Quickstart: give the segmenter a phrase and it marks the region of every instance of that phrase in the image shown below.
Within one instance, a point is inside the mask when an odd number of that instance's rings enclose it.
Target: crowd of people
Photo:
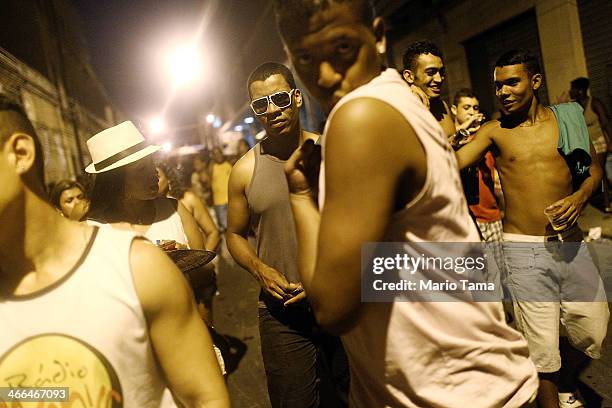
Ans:
[[[604,103],[590,96],[588,78],[572,80],[569,101],[548,107],[537,98],[545,77],[537,59],[526,50],[509,50],[499,57],[491,74],[500,111],[482,112],[477,94],[462,88],[448,103],[443,96],[446,69],[442,52],[431,40],[417,41],[406,48],[401,69],[387,68],[385,26],[366,0],[280,0],[273,2],[278,28],[293,69],[275,61],[262,64],[251,73],[244,93],[266,136],[252,148],[243,140],[236,158],[227,157],[220,148],[186,161],[166,157],[129,121],[104,130],[86,141],[92,161],[85,177],[45,185],[41,144],[22,107],[3,97],[0,101],[0,313],[0,387],[66,386],[71,388],[71,400],[95,396],[102,406],[147,407],[230,407],[222,353],[212,342],[212,298],[216,291],[214,255],[224,240],[230,256],[259,283],[258,320],[269,399],[273,407],[584,407],[584,402],[577,390],[577,377],[589,360],[600,358],[610,316],[602,279],[587,250],[576,219],[595,194],[603,194],[605,211],[609,208],[607,177],[603,177],[612,129]],[[410,257],[421,257],[425,243],[465,243],[500,243],[496,259],[510,306],[498,301],[413,301],[363,302],[363,244],[397,242]],[[322,135],[303,129],[299,119],[306,89],[321,106],[327,118]],[[453,281],[452,271],[423,269],[424,277]],[[427,246],[429,256],[446,257],[448,246]],[[584,289],[588,282],[589,299],[574,297],[575,288]],[[71,374],[58,379],[58,367]],[[294,73],[307,89],[297,88]]]

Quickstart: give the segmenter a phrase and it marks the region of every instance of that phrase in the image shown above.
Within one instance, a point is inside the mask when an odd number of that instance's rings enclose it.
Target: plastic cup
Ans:
[[[561,231],[565,229],[566,228],[566,224],[565,223],[561,223],[555,218],[554,214],[557,209],[557,207],[553,207],[549,208],[545,208],[544,213],[547,217],[554,231]]]

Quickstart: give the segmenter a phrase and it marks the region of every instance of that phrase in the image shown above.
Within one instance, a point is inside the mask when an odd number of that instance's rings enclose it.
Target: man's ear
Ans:
[[[294,92],[295,103],[297,108],[301,108],[301,107],[303,104],[303,100],[302,95],[300,89],[298,89],[296,88]]]
[[[536,74],[534,74],[531,79],[532,88],[535,92],[537,90],[542,86],[543,78],[542,74],[538,73]]]
[[[386,54],[387,42],[385,33],[386,29],[384,21],[382,17],[376,17],[373,22],[372,26],[373,30],[376,40],[376,49],[378,54],[382,55]]]
[[[415,81],[413,72],[411,70],[407,69],[405,69],[404,71],[403,69],[402,75],[405,80],[409,85],[413,85]]]
[[[34,167],[36,152],[35,144],[32,136],[24,133],[15,133],[10,136],[5,144],[5,149],[7,149],[9,162],[14,165],[16,172],[21,175],[26,173]]]
[[[450,108],[451,112],[452,112],[453,116],[457,116],[457,109],[456,105],[452,105]]]

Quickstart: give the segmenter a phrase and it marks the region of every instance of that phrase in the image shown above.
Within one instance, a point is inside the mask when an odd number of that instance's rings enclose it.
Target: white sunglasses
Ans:
[[[290,92],[284,91],[279,92],[269,95],[253,100],[250,104],[251,108],[256,115],[262,115],[266,113],[270,102],[279,108],[282,109],[286,108],[292,104],[292,95],[296,89],[292,89]]]

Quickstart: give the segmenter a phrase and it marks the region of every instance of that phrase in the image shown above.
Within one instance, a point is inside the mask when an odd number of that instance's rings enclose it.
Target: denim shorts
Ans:
[[[518,236],[512,233],[512,239],[520,239],[532,242],[504,242],[503,251],[505,266],[505,284],[512,297],[515,319],[517,328],[526,337],[531,357],[539,372],[555,372],[560,369],[559,336],[565,334],[572,345],[594,359],[601,358],[602,343],[606,335],[609,316],[609,310],[603,284],[596,268],[584,243],[543,242],[542,236],[537,243],[533,236]]]

